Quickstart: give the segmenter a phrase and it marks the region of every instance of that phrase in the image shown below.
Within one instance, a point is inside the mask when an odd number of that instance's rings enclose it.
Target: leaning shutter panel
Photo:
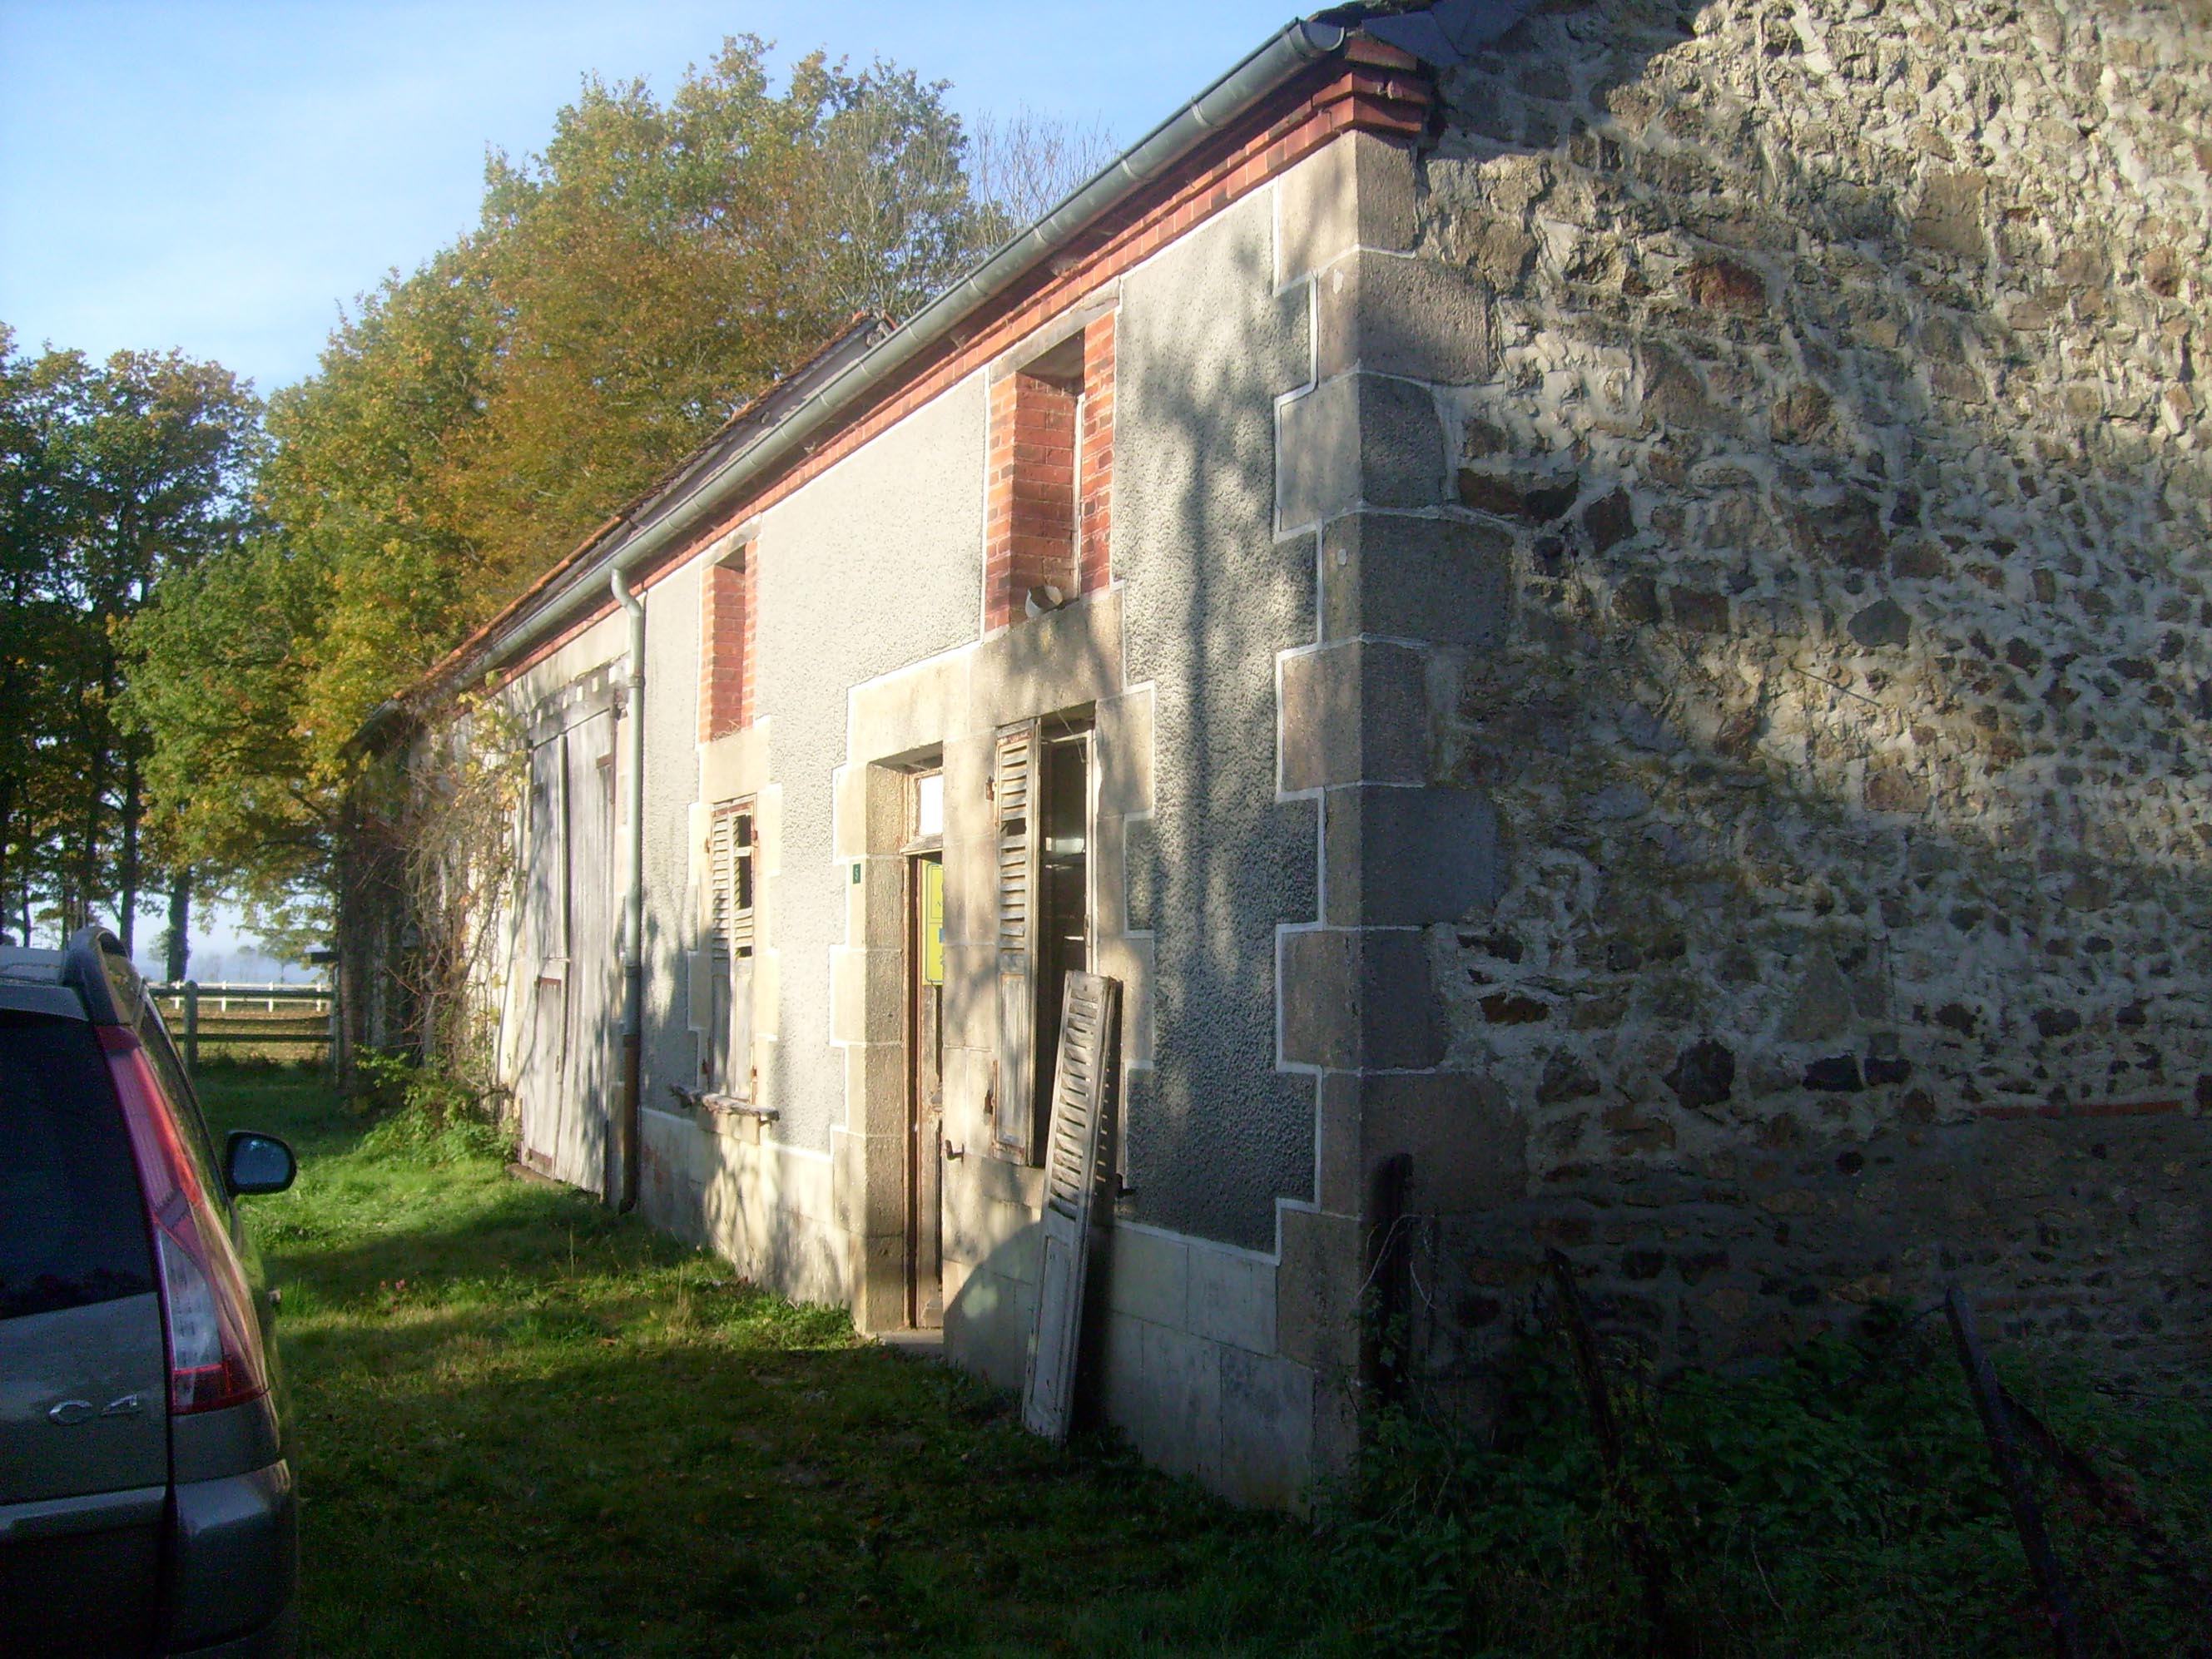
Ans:
[[[1092,1212],[1108,1123],[1108,1082],[1117,1046],[1118,982],[1088,972],[1066,975],[1045,1169],[1045,1196],[1036,1320],[1024,1386],[1024,1422],[1030,1431],[1055,1442],[1066,1440],[1072,1405]]]
[[[994,1135],[999,1142],[1028,1156],[1033,1134],[1037,925],[1038,848],[1033,811],[1038,793],[1040,725],[1033,720],[1000,730],[993,781],[999,890],[998,965],[999,1046],[994,1103]]]

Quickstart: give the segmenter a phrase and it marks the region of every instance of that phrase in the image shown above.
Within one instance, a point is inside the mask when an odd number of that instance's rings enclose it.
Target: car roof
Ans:
[[[0,1009],[92,1021],[98,1024],[125,1024],[135,1014],[143,985],[114,936],[103,929],[86,927],[71,937],[64,948],[55,950],[0,944]]]

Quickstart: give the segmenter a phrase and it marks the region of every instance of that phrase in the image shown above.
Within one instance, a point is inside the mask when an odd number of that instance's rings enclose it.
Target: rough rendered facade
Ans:
[[[854,337],[489,629],[437,681],[495,684],[533,738],[524,867],[495,977],[527,1157],[581,1186],[605,1182],[617,1075],[623,800],[641,787],[645,988],[636,1190],[648,1218],[875,1330],[941,1322],[950,1358],[1018,1384],[1032,1319],[1041,1188],[1033,1077],[1048,1069],[1058,972],[1085,966],[1124,987],[1112,1205],[1094,1276],[1085,1387],[1150,1457],[1252,1501],[1289,1502],[1354,1444],[1364,1324],[1379,1301],[1411,1319],[1419,1382],[1473,1384],[1563,1249],[1611,1328],[1671,1363],[1739,1360],[1959,1278],[2009,1337],[2070,1344],[2103,1367],[2201,1364],[2212,1333],[2208,725],[2212,725],[2211,427],[2193,375],[2207,344],[2212,37],[2202,4],[2067,7],[1942,0],[1553,0],[1294,28],[1304,53],[1206,137],[872,382],[902,336]],[[617,734],[628,640],[611,561],[644,606],[642,783]]]

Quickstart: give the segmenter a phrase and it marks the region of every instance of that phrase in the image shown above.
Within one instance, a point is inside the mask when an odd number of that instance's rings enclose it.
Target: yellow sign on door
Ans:
[[[921,977],[924,983],[940,986],[945,981],[944,921],[944,869],[942,861],[930,858],[921,862]]]

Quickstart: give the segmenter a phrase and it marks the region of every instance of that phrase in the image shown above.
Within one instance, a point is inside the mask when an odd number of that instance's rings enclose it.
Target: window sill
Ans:
[[[731,1095],[711,1091],[695,1091],[671,1084],[668,1091],[686,1107],[708,1118],[739,1118],[761,1122],[775,1122],[781,1118],[778,1111]]]

